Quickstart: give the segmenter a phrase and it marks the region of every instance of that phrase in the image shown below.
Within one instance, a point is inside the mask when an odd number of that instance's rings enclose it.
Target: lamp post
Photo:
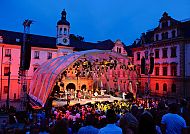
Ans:
[[[7,111],[9,109],[10,105],[10,95],[9,97],[10,91],[10,77],[11,73],[10,69],[11,65],[11,56],[10,54],[9,62],[9,66],[8,79],[8,89],[7,96],[6,105]]]

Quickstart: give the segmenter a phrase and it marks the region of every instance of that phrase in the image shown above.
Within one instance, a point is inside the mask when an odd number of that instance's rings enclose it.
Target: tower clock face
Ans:
[[[63,40],[63,43],[67,43],[68,41],[65,37]]]

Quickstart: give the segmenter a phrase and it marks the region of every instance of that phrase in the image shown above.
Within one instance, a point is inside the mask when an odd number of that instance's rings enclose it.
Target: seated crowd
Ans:
[[[38,112],[32,112],[28,113],[28,117],[26,120],[26,124],[24,129],[19,130],[14,128],[14,131],[4,130],[4,133],[17,133],[38,134],[36,133],[45,134],[102,134],[186,134],[190,133],[189,129],[190,123],[190,104],[187,100],[183,100],[179,103],[174,103],[168,104],[167,100],[153,101],[149,101],[145,100],[137,101],[134,102],[116,101],[112,103],[108,102],[98,102],[94,104],[88,103],[90,104],[82,105],[78,104],[71,106],[66,106],[57,108],[53,107],[48,111],[38,110]],[[4,127],[6,126],[4,123]]]

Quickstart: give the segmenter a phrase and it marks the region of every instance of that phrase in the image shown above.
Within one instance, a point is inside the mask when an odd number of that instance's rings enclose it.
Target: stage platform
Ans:
[[[109,101],[110,102],[114,102],[114,100],[118,100],[119,101],[123,100],[123,99],[119,97],[115,97],[108,95],[103,96],[105,97],[100,96],[97,98],[92,97],[91,99],[81,99],[80,101],[78,100],[71,100],[69,105],[72,105],[70,106],[77,104],[81,103],[79,104],[84,105],[88,103],[92,103],[93,104],[98,101],[99,102]],[[66,105],[67,105],[67,101],[62,101],[64,100],[60,101],[62,100],[58,101],[60,100],[54,100],[52,105],[55,107],[60,107]]]

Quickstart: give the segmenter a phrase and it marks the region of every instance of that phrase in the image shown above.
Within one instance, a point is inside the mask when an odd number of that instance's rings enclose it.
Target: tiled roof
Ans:
[[[56,38],[52,37],[42,36],[38,35],[30,34],[30,45],[31,43],[32,47],[36,47],[51,48],[56,48]],[[23,42],[23,33],[10,31],[4,30],[0,30],[0,36],[3,36],[3,43],[7,44],[16,45],[21,45]]]
[[[95,43],[87,42],[82,41],[74,39],[71,36],[70,41],[70,45],[68,46],[75,47],[73,48],[77,51],[89,50],[93,49],[106,50],[110,50],[114,47],[114,43],[110,40],[107,40]],[[51,37],[38,35],[30,34],[30,43],[32,46],[33,47],[52,48],[57,48],[56,45],[56,39],[55,37]],[[23,41],[23,33],[10,31],[4,30],[0,30],[0,36],[3,36],[3,43],[14,45],[21,45]]]

